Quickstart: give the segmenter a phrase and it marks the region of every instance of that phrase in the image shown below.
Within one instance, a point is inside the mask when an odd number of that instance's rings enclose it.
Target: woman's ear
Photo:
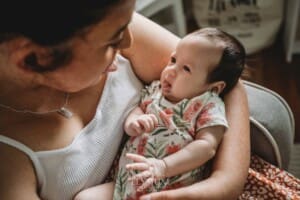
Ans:
[[[9,50],[9,61],[13,64],[19,69],[25,72],[38,72],[43,70],[43,65],[48,62],[48,58],[49,53],[46,48],[44,48],[38,45],[27,39],[23,38],[19,39],[17,39],[14,41],[8,44]]]
[[[9,62],[18,68],[23,70],[26,68],[25,59],[26,59],[28,55],[32,54],[33,51],[34,53],[34,48],[32,43],[31,41],[24,38],[19,38],[8,42],[7,45],[8,52],[9,56]]]
[[[214,92],[218,94],[220,94],[224,89],[226,85],[227,84],[223,81],[219,81],[215,82],[214,81],[211,85],[210,83],[210,91]]]

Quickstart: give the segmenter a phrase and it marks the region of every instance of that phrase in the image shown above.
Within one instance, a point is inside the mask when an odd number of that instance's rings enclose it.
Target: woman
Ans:
[[[141,86],[131,71],[141,80],[146,83],[158,78],[170,55],[178,42],[178,38],[137,14],[133,14],[135,0],[85,1],[73,1],[72,5],[62,2],[54,6],[52,1],[45,1],[31,5],[29,1],[18,3],[17,8],[13,1],[1,6],[0,51],[0,161],[0,195],[2,199],[71,199],[80,190],[103,183],[116,153],[122,137],[122,122],[126,115],[138,100],[138,92]],[[211,176],[206,180],[185,188],[152,194],[141,199],[176,199],[236,199],[241,191],[246,178],[249,162],[249,129],[247,100],[243,86],[239,83],[225,98],[229,128],[214,160]],[[15,13],[22,17],[16,18]]]

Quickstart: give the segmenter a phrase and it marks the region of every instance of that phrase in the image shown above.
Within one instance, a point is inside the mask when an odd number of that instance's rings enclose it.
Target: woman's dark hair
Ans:
[[[51,46],[59,44],[65,41],[85,28],[98,22],[104,17],[107,12],[109,7],[121,1],[122,0],[74,0],[76,1],[64,0],[57,1],[53,0],[17,0],[19,1],[11,0],[0,5],[0,43],[18,36],[24,36],[41,45],[47,46]]]
[[[77,0],[73,1],[67,0],[62,0],[58,1],[52,0],[18,0],[20,1],[10,0],[0,5],[0,43],[22,36],[28,38],[34,42],[48,49],[51,62],[47,63],[42,66],[38,63],[36,54],[32,53],[24,59],[24,65],[33,71],[42,73],[43,72],[52,71],[69,62],[72,57],[72,51],[70,48],[60,45],[77,34],[84,37],[86,28],[96,24],[101,21],[109,11],[109,8],[115,4],[126,0]]]
[[[211,40],[219,42],[223,42],[225,47],[224,47],[222,55],[219,63],[209,75],[207,80],[210,82],[223,81],[227,84],[224,89],[219,96],[223,97],[227,93],[235,86],[239,79],[244,69],[245,65],[246,52],[244,47],[236,38],[229,34],[217,28],[203,28],[193,34],[203,36]]]

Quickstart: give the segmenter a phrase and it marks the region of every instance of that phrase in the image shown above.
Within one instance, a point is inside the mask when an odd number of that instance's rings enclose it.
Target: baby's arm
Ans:
[[[196,140],[190,143],[179,151],[173,154],[168,156],[163,159],[165,163],[166,167],[165,176],[168,177],[174,176],[194,169],[202,165],[210,159],[215,155],[219,144],[226,129],[222,126],[211,126],[213,127],[204,128],[198,132],[196,136]]]
[[[140,107],[136,107],[136,108],[132,110],[126,119],[124,125],[124,129],[126,133],[130,136],[136,136],[140,135],[145,132],[150,132],[154,129],[158,122],[157,118],[152,114],[145,114]]]
[[[133,177],[132,176],[133,181],[144,180],[144,184],[137,190],[143,190],[149,187],[156,181],[163,178],[170,177],[181,174],[194,169],[202,165],[214,156],[224,133],[225,129],[223,126],[214,126],[212,127],[204,128],[199,131],[196,136],[196,140],[192,142],[177,152],[173,154],[168,156],[161,160],[153,158],[146,158],[142,156],[133,154],[129,154],[126,156],[134,161],[134,163],[126,165],[127,169],[134,170],[138,170],[143,171]]]
[[[115,182],[109,182],[104,184],[103,184],[93,187],[87,189],[80,192],[75,196],[73,200],[98,200],[100,199],[111,200],[113,199],[114,183]]]

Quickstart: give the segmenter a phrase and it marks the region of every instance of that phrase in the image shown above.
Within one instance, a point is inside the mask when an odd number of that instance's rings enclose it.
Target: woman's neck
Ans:
[[[60,108],[66,103],[66,93],[64,92],[44,87],[37,87],[25,88],[21,87],[7,86],[9,84],[0,84],[7,87],[0,87],[1,92],[0,97],[0,109],[9,108],[12,112],[13,110],[22,112],[26,110],[33,112],[41,112],[41,113]]]
[[[5,106],[0,106],[0,119],[0,123],[3,123],[4,118],[1,116],[5,116],[5,122],[11,122],[13,125],[17,121],[28,120],[32,118],[62,117],[67,118],[62,115],[59,115],[57,111],[63,107],[67,109],[78,117],[82,119],[83,123],[87,123],[93,116],[102,94],[106,79],[106,76],[104,76],[99,83],[86,89],[76,93],[68,94],[66,92],[55,90],[45,87],[17,87],[10,84],[3,84],[0,80],[0,104]],[[31,111],[26,113],[25,110]]]

